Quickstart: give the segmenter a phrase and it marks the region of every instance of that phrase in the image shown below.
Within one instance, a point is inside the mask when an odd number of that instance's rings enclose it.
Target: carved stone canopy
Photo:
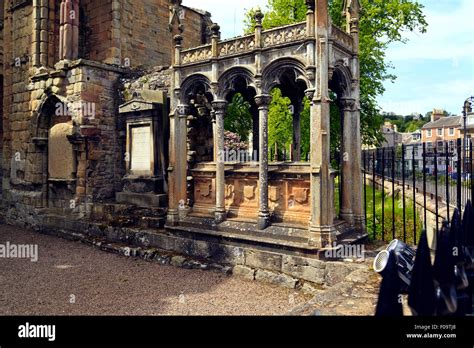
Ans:
[[[166,97],[165,93],[161,91],[147,90],[143,90],[139,91],[134,91],[132,99],[123,104],[119,108],[119,112],[120,114],[140,112],[154,110],[162,108],[165,103],[166,105]]]
[[[158,109],[160,108],[160,104],[155,103],[151,102],[147,102],[142,100],[136,100],[134,99],[120,106],[119,111],[120,114],[122,114],[140,112],[154,110]]]

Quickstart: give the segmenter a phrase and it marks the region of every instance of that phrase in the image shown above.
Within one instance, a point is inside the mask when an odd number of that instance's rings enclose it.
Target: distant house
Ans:
[[[470,139],[474,138],[474,113],[470,113],[467,118],[466,122],[467,134],[467,138]]]
[[[422,142],[426,143],[427,151],[433,151],[435,147],[439,149],[444,147],[447,142],[451,150],[454,149],[457,139],[462,138],[463,132],[462,133],[463,125],[462,116],[445,116],[439,113],[433,112],[431,122],[427,123],[422,129]]]
[[[422,137],[422,132],[419,130],[411,133],[400,133],[402,136],[402,144],[405,145],[405,152],[406,168],[413,168],[413,159],[415,162],[415,168],[422,168],[423,164],[423,154],[422,149],[423,149],[421,141]]]
[[[402,134],[398,132],[397,126],[392,124],[389,122],[385,122],[385,123],[382,127],[382,132],[384,139],[383,144],[382,142],[382,147],[395,147],[401,144],[402,142]]]
[[[437,167],[440,173],[452,170],[452,168],[446,166],[446,162],[442,155],[447,151],[454,154],[453,161],[450,166],[456,166],[457,159],[456,152],[456,146],[457,140],[463,138],[463,116],[446,116],[440,112],[435,112],[438,110],[434,110],[431,121],[422,128],[422,142],[426,143],[426,151],[429,153],[433,153],[436,149],[439,155]],[[434,168],[434,162],[432,158],[428,162],[426,168],[428,171],[433,172]],[[446,150],[446,144],[448,147]]]

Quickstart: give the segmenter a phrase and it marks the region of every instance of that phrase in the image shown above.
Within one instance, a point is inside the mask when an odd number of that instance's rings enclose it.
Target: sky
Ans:
[[[391,45],[387,51],[387,58],[392,64],[394,68],[391,72],[397,76],[395,83],[386,82],[386,93],[377,100],[383,111],[404,115],[415,113],[425,114],[435,108],[442,109],[457,115],[461,114],[463,104],[465,99],[470,96],[474,96],[474,0],[418,0],[425,7],[424,11],[428,24],[428,31],[424,34],[407,32],[404,36],[410,40],[405,44],[397,43]],[[244,15],[247,9],[258,6],[264,9],[268,0],[236,0],[232,1],[216,0],[183,0],[184,5],[206,10],[212,13],[212,19],[221,26],[222,38],[229,38],[243,34]]]

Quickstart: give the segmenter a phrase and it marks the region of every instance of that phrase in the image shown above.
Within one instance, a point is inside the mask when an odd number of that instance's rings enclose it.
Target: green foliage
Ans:
[[[391,240],[393,234],[392,225],[392,196],[384,192],[384,211],[382,208],[382,192],[376,188],[375,193],[375,239],[374,236],[373,209],[374,205],[373,198],[373,189],[371,185],[366,186],[367,214],[367,231],[371,240]],[[405,206],[406,208],[405,213],[406,239],[407,243],[411,245],[415,244],[414,236],[415,232],[414,225],[416,221],[417,239],[418,239],[423,228],[423,224],[419,211],[415,216],[413,212],[413,201],[410,199],[405,199]],[[399,197],[395,197],[395,238],[402,240],[404,239],[403,226],[403,200]],[[382,232],[382,213],[384,217],[384,229]]]
[[[361,128],[364,144],[376,144],[382,140],[380,129],[383,123],[383,119],[376,101],[377,97],[385,92],[384,81],[394,82],[397,77],[390,72],[392,67],[386,56],[386,51],[389,45],[394,42],[407,42],[402,33],[409,31],[417,31],[422,33],[426,32],[427,25],[423,11],[423,5],[413,0],[361,0],[363,9],[360,21],[360,49],[361,87]],[[306,7],[304,0],[269,0],[263,23],[264,30],[278,26],[300,22],[305,20]],[[330,13],[334,24],[341,27],[345,27],[345,21],[342,15],[343,0],[330,0]],[[247,32],[253,31],[255,8],[248,11],[245,22]],[[332,147],[336,148],[337,140],[334,140]],[[333,122],[332,126],[337,126]]]
[[[426,123],[425,121],[421,120],[417,121],[413,120],[414,121],[407,122],[405,127],[404,132],[411,133],[416,131],[422,128]]]
[[[270,151],[274,149],[276,143],[279,151],[283,151],[283,149],[289,150],[293,140],[293,120],[292,115],[289,109],[291,102],[289,98],[283,97],[280,89],[276,88],[271,91],[272,98],[273,98],[269,109],[268,120],[268,145]]]
[[[406,133],[410,133],[420,129],[427,123],[430,121],[423,118],[419,120],[414,120],[412,116],[386,116],[383,121],[389,122],[392,124],[397,126],[397,130],[400,132]]]
[[[264,29],[268,29],[287,25],[290,24],[305,21],[307,9],[305,4],[305,0],[268,0],[267,9],[269,10],[265,12],[265,16],[262,23]],[[254,32],[255,24],[254,16],[258,8],[253,8],[248,11],[244,20],[246,33]]]
[[[236,134],[240,137],[242,141],[247,141],[249,137],[250,132],[252,129],[252,115],[250,111],[250,103],[244,100],[243,96],[239,93],[236,93],[231,101],[228,106],[224,124],[225,130],[229,131]]]

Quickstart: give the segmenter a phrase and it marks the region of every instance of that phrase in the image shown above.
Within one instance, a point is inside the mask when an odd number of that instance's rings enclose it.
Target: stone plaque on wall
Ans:
[[[152,162],[151,139],[151,128],[148,124],[147,126],[131,127],[131,171],[150,171]]]
[[[49,177],[50,179],[65,180],[69,180],[74,179],[75,167],[75,161],[73,147],[66,136],[73,134],[73,125],[65,123],[60,123],[50,129],[48,141],[48,165]]]

